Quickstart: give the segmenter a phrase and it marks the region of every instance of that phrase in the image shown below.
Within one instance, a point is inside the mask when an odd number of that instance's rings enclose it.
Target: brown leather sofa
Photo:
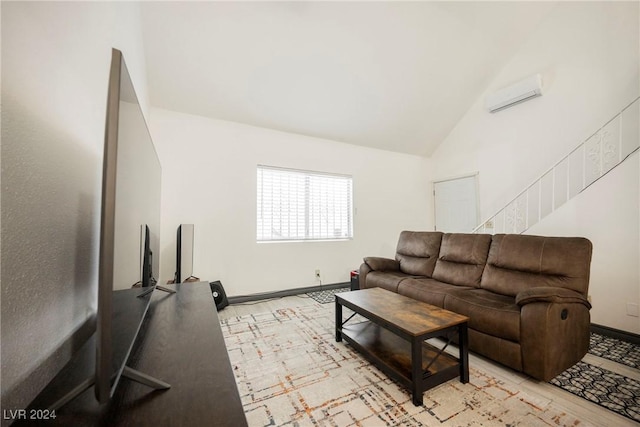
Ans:
[[[417,232],[403,231],[400,236],[395,259],[367,257],[361,266],[359,279],[361,288],[380,287],[469,317],[469,349],[540,380],[548,381],[581,360],[588,350],[590,333],[590,304],[587,298],[592,248],[590,240],[577,237],[550,237],[510,234],[445,234],[438,232]]]

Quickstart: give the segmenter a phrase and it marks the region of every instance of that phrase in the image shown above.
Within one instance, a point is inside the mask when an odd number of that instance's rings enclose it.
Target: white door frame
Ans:
[[[432,189],[431,195],[433,203],[434,232],[437,228],[436,223],[436,214],[435,191],[436,184],[451,181],[467,178],[473,177],[475,183],[476,205],[476,225],[478,225],[480,221],[480,211],[479,188],[479,178],[478,180],[479,172],[477,171],[475,172],[458,175],[442,179],[432,181],[431,189]]]

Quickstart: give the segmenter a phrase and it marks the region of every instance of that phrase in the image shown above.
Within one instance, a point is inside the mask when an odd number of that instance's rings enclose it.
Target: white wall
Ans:
[[[106,3],[2,2],[2,262],[1,293],[2,409],[23,409],[68,360],[72,351],[74,334],[94,316],[96,304],[102,158],[108,78],[112,46],[122,50],[145,109],[147,96],[144,60],[138,6],[130,3]]]
[[[639,2],[560,2],[494,80],[484,95],[506,86],[534,73],[542,73],[544,96],[493,114],[484,110],[484,96],[479,98],[431,158],[435,179],[478,171],[481,217],[485,219],[496,212],[545,171],[607,122],[640,94],[640,53]],[[631,162],[631,170],[618,179],[631,179],[620,186],[607,177],[597,187],[607,186],[600,190],[589,188],[583,200],[570,208],[575,215],[557,213],[557,217],[547,219],[528,232],[544,234],[580,234],[594,240],[593,275],[590,287],[594,305],[592,322],[639,333],[637,320],[627,318],[620,301],[638,302],[638,258],[633,259],[625,255],[613,260],[606,257],[621,253],[638,254],[638,215],[637,162]],[[616,266],[615,281],[605,277],[609,262]],[[628,231],[632,238],[614,239],[622,229]],[[613,212],[630,208],[629,215]],[[601,196],[613,203],[595,202]]]
[[[364,255],[394,256],[399,232],[404,229],[427,230],[431,225],[427,219],[428,205],[428,160],[420,157],[389,152],[158,109],[151,111],[151,129],[163,167],[161,270],[161,282],[172,278],[175,267],[175,231],[180,222],[195,224],[194,275],[204,280],[221,280],[228,295],[243,295],[317,285],[313,271],[320,269],[324,284],[349,282],[349,270],[358,269]],[[256,164],[348,174],[353,175],[355,212],[354,228],[355,238],[349,241],[290,243],[256,243]]]
[[[640,258],[640,247],[638,239],[640,232],[640,211],[638,207],[639,182],[638,151],[633,156],[595,183],[585,191],[570,200],[553,213],[528,230],[527,234],[558,236],[584,236],[590,239],[594,248],[593,252],[589,292],[592,297],[593,307],[591,311],[591,319],[593,323],[635,333],[640,333],[640,318],[627,315],[627,303],[640,304],[640,275],[637,268]]]

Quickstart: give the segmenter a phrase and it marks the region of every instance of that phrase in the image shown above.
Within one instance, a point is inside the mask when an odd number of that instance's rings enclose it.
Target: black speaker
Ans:
[[[229,303],[223,286],[220,281],[213,281],[215,282],[210,282],[210,286],[213,297],[218,311],[224,308],[229,305]]]

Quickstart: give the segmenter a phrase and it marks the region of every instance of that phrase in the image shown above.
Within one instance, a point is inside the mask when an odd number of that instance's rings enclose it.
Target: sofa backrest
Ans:
[[[466,286],[479,287],[484,268],[487,258],[491,241],[491,235],[487,234],[474,234],[448,233],[443,235],[439,254],[432,277],[443,282],[457,285]]]
[[[548,237],[512,234],[498,234],[493,236],[488,258],[481,282],[482,288],[504,295],[516,296],[519,292],[534,287],[552,286],[565,288],[574,290],[586,296],[588,291],[592,245],[588,239],[579,237]]]
[[[440,246],[443,233],[439,232],[424,232],[402,231],[400,235],[396,251],[396,259],[400,264],[400,270],[405,273],[413,275],[431,277],[434,269]]]

